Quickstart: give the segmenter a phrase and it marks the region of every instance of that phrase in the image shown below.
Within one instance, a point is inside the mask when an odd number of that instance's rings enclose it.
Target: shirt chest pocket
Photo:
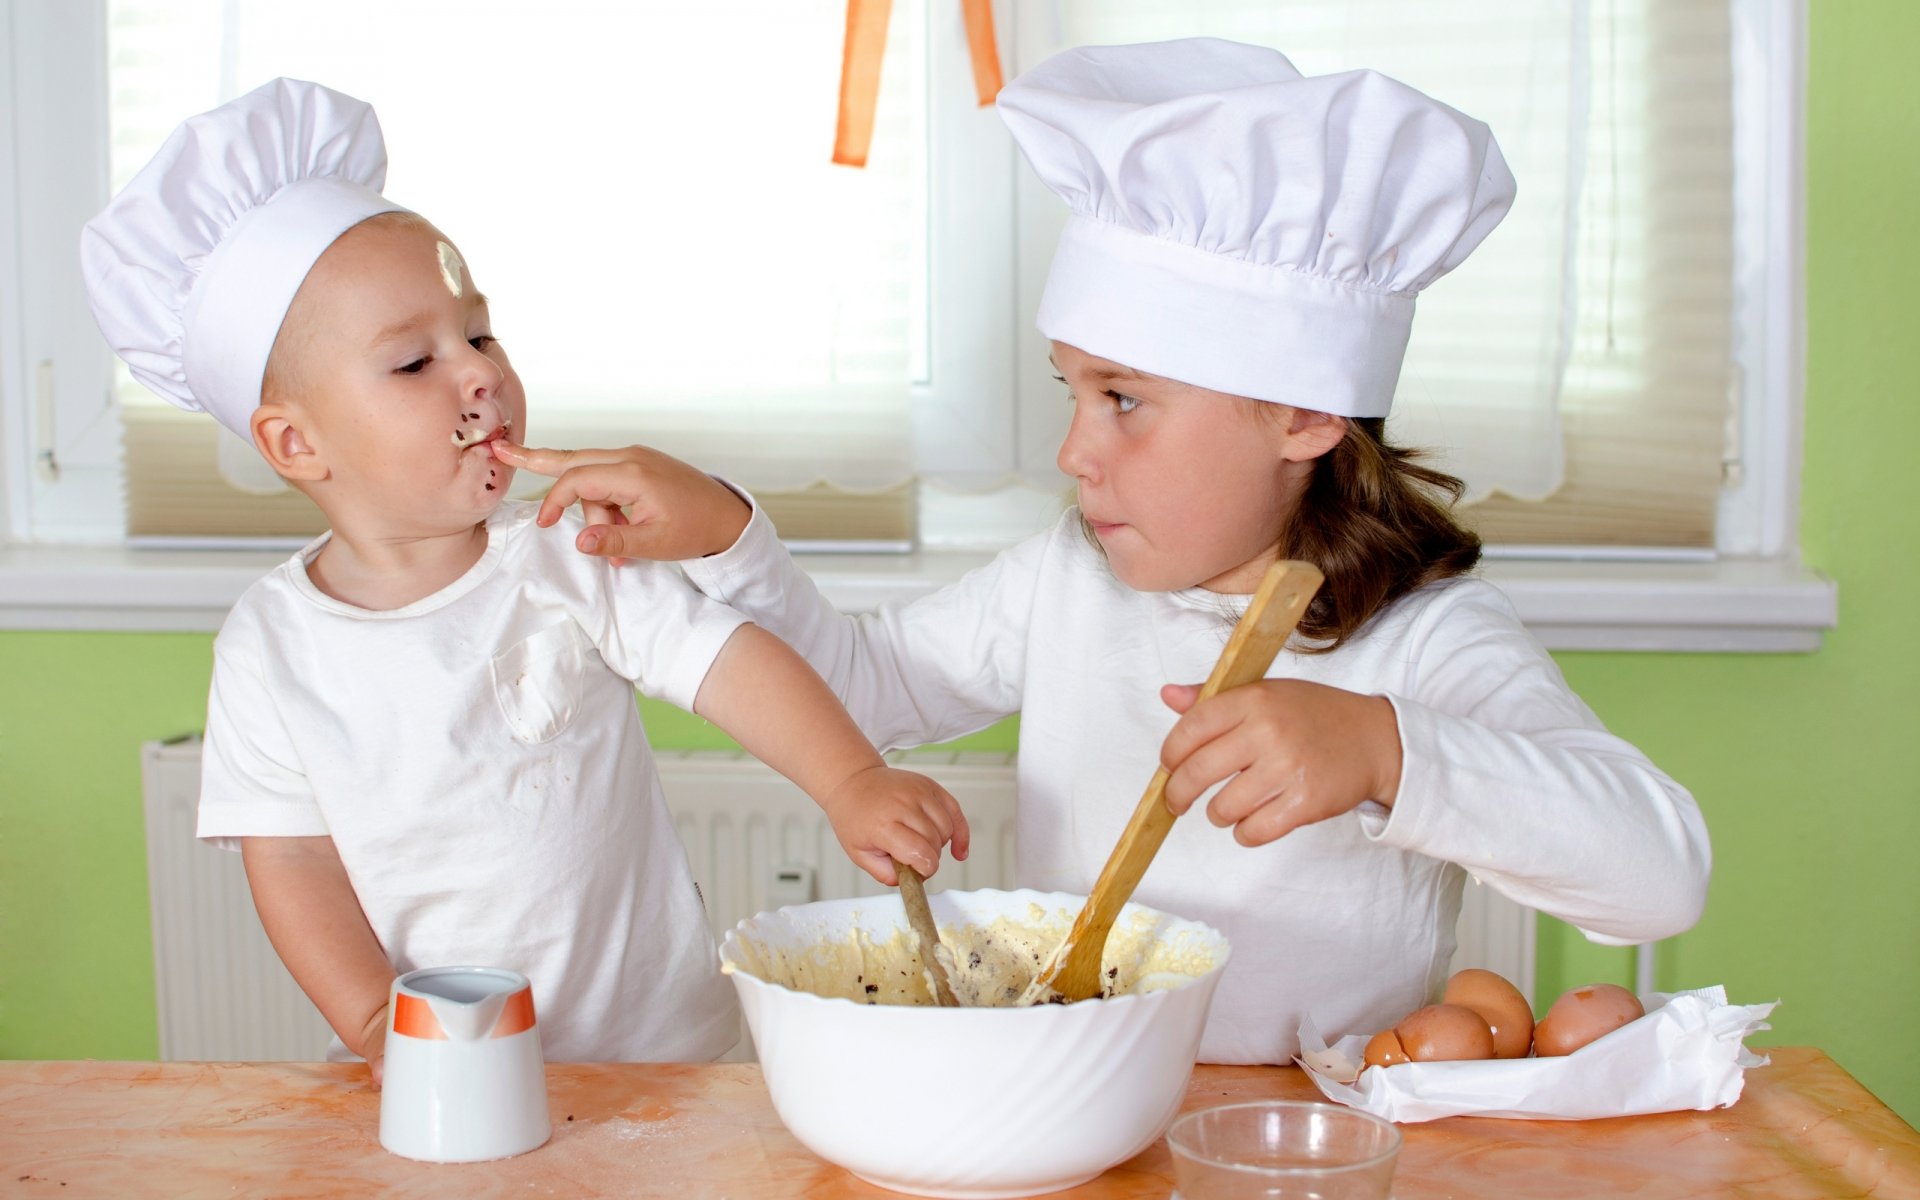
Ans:
[[[533,634],[493,657],[491,664],[491,678],[495,701],[515,739],[532,745],[548,741],[566,729],[579,711],[588,644],[585,635],[573,621],[566,620]]]

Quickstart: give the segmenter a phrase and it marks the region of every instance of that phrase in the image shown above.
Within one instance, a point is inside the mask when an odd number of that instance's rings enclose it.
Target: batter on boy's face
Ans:
[[[331,245],[307,274],[284,321],[268,371],[270,399],[283,399],[305,410],[307,439],[328,469],[326,478],[310,485],[311,492],[330,492],[329,503],[403,519],[423,535],[477,522],[505,498],[512,470],[496,460],[483,443],[504,433],[525,436],[525,391],[502,346],[493,337],[486,297],[476,289],[456,248],[428,222],[410,214],[383,214],[352,227]]]

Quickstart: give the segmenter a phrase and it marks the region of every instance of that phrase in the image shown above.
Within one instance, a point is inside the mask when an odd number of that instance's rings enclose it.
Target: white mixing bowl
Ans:
[[[1137,913],[1152,923],[1151,943],[1196,949],[1204,973],[1168,989],[1071,1004],[1013,1008],[941,1008],[867,1004],[790,989],[754,976],[768,952],[849,943],[861,929],[872,942],[886,943],[907,925],[897,896],[817,902],[757,915],[728,933],[720,949],[744,1008],[774,1106],[789,1130],[814,1153],[879,1186],[920,1195],[963,1198],[1025,1196],[1072,1187],[1139,1153],[1164,1132],[1184,1097],[1210,1002],[1230,949],[1224,936],[1207,926],[1129,904],[1116,925],[1108,962]],[[1065,931],[1085,900],[1070,894],[990,891],[937,893],[929,898],[939,927],[989,926],[997,917],[1023,921],[1037,905]]]

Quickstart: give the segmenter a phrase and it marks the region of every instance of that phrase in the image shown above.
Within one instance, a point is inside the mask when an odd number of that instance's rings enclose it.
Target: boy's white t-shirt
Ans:
[[[1258,848],[1243,847],[1196,808],[1177,822],[1135,894],[1136,901],[1221,928],[1233,947],[1201,1044],[1202,1062],[1281,1063],[1296,1054],[1299,1021],[1309,1014],[1326,1037],[1378,1031],[1437,996],[1451,961],[1463,886],[1469,875],[1610,945],[1652,940],[1691,926],[1702,908],[1710,859],[1706,831],[1693,798],[1631,745],[1607,732],[1492,584],[1461,577],[1404,596],[1334,652],[1282,652],[1269,673],[1387,697],[1396,706],[1404,759],[1393,808],[1371,803]],[[1207,592],[1143,593],[1123,585],[1083,534],[1073,508],[1056,525],[929,597],[856,617],[840,616],[795,565],[758,511],[737,544],[721,555],[682,564],[691,580],[795,646],[831,684],[867,735],[884,749],[950,739],[1020,713],[1015,874],[1022,887],[1088,893],[1155,769],[1162,743],[1178,717],[1158,697],[1163,683],[1203,683],[1247,600]]]
[[[216,638],[197,834],[235,849],[239,837],[331,835],[372,928],[396,969],[478,964],[514,969],[531,979],[545,1056],[552,1061],[709,1060],[726,1052],[738,1036],[736,997],[719,972],[715,949],[637,712],[633,689],[689,709],[712,660],[745,617],[697,593],[672,564],[631,563],[616,570],[575,550],[578,515],[541,530],[532,503],[508,501],[487,521],[488,547],[475,566],[444,590],[396,611],[361,610],[320,593],[305,571],[325,535],[245,592]]]

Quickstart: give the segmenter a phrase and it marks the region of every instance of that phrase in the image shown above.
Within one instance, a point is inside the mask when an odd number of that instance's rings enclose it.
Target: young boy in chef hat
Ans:
[[[1596,720],[1496,588],[1470,575],[1480,544],[1449,512],[1458,484],[1382,440],[1418,292],[1465,259],[1508,210],[1515,186],[1487,126],[1373,71],[1305,78],[1275,51],[1212,39],[1067,50],[1006,86],[998,106],[1036,172],[1072,208],[1037,315],[1074,410],[1057,462],[1078,483],[1078,504],[1055,526],[931,597],[857,618],[839,618],[781,549],[764,515],[695,471],[645,451],[555,453],[496,446],[502,460],[561,475],[541,519],[580,497],[635,504],[630,525],[587,528],[579,545],[592,553],[683,558],[694,582],[779,632],[816,664],[875,742],[892,747],[950,738],[1020,713],[1017,875],[1023,887],[1087,891],[1156,766],[1173,768],[1166,800],[1177,813],[1204,799],[1205,820],[1179,820],[1135,894],[1140,902],[1221,927],[1234,946],[1200,1049],[1205,1062],[1268,1063],[1290,1059],[1303,1016],[1330,1034],[1379,1030],[1435,997],[1449,970],[1463,885],[1469,875],[1610,945],[1662,938],[1690,926],[1701,910],[1710,863],[1706,831],[1691,795]],[[1238,610],[1276,557],[1310,560],[1327,577],[1297,636],[1263,681],[1193,704]],[[695,511],[720,528],[728,511],[741,534],[729,544],[680,533]]]
[[[718,1057],[737,1039],[737,1016],[634,704],[633,688],[705,715],[818,799],[852,858],[885,883],[896,859],[931,873],[948,838],[964,858],[966,827],[952,798],[927,778],[887,767],[814,672],[777,638],[691,588],[676,568],[649,563],[621,571],[573,552],[569,535],[534,524],[535,504],[505,500],[512,469],[494,459],[486,443],[526,424],[526,398],[467,265],[444,233],[381,196],[386,152],[371,108],[316,84],[280,79],[186,123],[83,233],[85,281],[100,327],[140,380],[180,407],[205,411],[250,444],[325,512],[331,529],[244,593],[216,638],[197,834],[241,851],[260,917],[285,964],[348,1048],[379,1066],[390,980],[411,968],[476,962],[515,968],[533,981],[547,1057],[557,1060],[692,1060]]]

